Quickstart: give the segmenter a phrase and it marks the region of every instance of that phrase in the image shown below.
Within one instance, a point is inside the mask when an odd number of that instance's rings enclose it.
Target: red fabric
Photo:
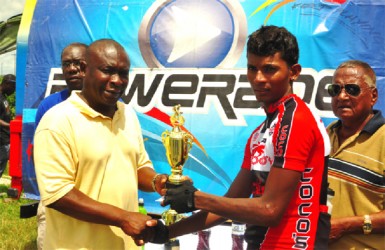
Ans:
[[[263,195],[265,183],[271,167],[285,168],[302,173],[302,178],[279,225],[268,229],[261,245],[261,249],[314,248],[320,209],[321,184],[326,181],[323,177],[326,170],[325,163],[326,150],[329,142],[325,129],[319,117],[297,96],[292,95],[279,101],[276,105],[272,105],[267,114],[267,118],[252,134],[247,143],[242,168],[253,171],[256,178],[254,185],[254,197]]]

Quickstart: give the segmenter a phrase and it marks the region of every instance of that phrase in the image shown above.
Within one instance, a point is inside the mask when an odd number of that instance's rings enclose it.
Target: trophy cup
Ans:
[[[184,164],[188,158],[188,154],[192,147],[193,141],[193,136],[186,132],[181,129],[184,123],[184,118],[180,110],[180,104],[173,107],[174,114],[170,117],[170,121],[173,127],[171,131],[164,131],[161,136],[162,138],[162,142],[166,150],[166,156],[169,163],[171,167],[171,173],[165,186],[169,189],[177,186],[181,184],[184,180],[182,173]],[[174,223],[181,219],[183,216],[179,214],[173,209],[169,209],[162,213],[162,218],[165,222],[166,226]],[[179,246],[179,241],[176,239],[172,239],[165,245],[171,247],[171,248]]]

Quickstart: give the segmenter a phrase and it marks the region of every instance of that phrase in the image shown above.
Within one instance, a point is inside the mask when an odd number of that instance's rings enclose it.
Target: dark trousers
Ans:
[[[8,162],[9,158],[9,153],[10,145],[8,144],[4,145],[1,145],[0,148],[0,177],[2,176],[3,172],[4,172]]]

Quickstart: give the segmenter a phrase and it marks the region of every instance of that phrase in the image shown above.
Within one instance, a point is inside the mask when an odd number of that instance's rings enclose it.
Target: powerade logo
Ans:
[[[140,27],[138,36],[141,53],[148,67],[153,68],[201,68],[232,67],[238,60],[244,47],[247,35],[247,21],[243,10],[238,1],[231,1],[207,0],[203,1],[189,0],[166,0],[164,1],[156,1],[148,10],[143,19]]]
[[[248,125],[245,118],[252,116],[266,116],[258,103],[247,79],[247,69],[235,69],[234,66],[238,61],[243,52],[247,36],[247,24],[244,10],[238,0],[207,0],[203,1],[189,0],[178,0],[170,1],[160,0],[154,2],[143,17],[138,35],[138,39],[142,55],[149,68],[131,68],[128,86],[122,100],[139,112],[147,114],[155,109],[161,113],[171,113],[174,106],[180,103],[185,114],[209,114],[214,108],[224,126],[244,126]],[[316,107],[322,117],[329,118],[334,118],[331,108],[331,99],[327,92],[327,86],[332,80],[333,70],[326,69],[318,72],[310,68],[304,68],[294,84],[294,92],[306,102]],[[54,76],[48,85],[47,94],[51,91],[50,87],[59,84],[58,78]],[[161,120],[160,115],[152,117]],[[66,84],[62,80],[60,84]]]
[[[135,68],[130,71],[129,83],[125,93],[122,97],[123,101],[142,113],[147,113],[155,107],[164,112],[172,112],[172,108],[177,104],[182,104],[184,114],[208,114],[211,106],[215,108],[222,122],[226,126],[247,126],[244,116],[265,116],[263,109],[259,108],[261,104],[257,102],[246,76],[246,69],[192,69],[188,68],[184,69],[151,69]],[[293,87],[296,94],[306,102],[312,105],[319,111],[321,116],[327,118],[334,117],[331,108],[331,98],[327,91],[327,87],[332,81],[334,70],[326,69],[319,72],[309,68],[303,68],[300,76],[294,83]],[[60,68],[52,68],[47,87],[47,94],[65,84],[65,82],[62,78]]]

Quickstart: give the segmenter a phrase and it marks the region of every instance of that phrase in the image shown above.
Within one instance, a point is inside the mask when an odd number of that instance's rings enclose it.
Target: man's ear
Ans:
[[[290,69],[291,74],[290,79],[293,81],[297,79],[301,72],[302,68],[300,64],[295,64],[291,66]]]
[[[371,101],[372,103],[372,107],[374,106],[378,99],[378,92],[377,88],[373,88],[371,89],[372,93]]]

